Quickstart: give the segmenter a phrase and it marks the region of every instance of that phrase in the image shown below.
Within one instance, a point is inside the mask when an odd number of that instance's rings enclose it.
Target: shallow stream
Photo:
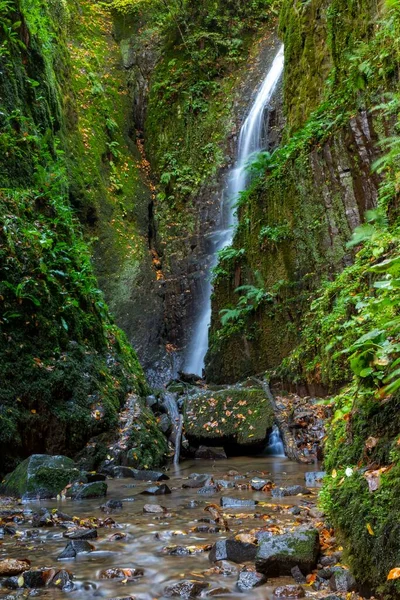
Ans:
[[[34,529],[29,522],[16,525],[18,537],[7,535],[0,541],[0,560],[6,557],[27,558],[32,561],[32,567],[49,567],[69,569],[74,575],[74,590],[68,593],[49,588],[38,592],[40,598],[125,598],[133,595],[140,599],[163,598],[165,586],[183,579],[194,579],[211,584],[204,594],[215,588],[226,588],[221,597],[230,598],[250,597],[261,600],[273,598],[273,591],[277,585],[294,582],[291,577],[269,580],[267,584],[243,594],[236,589],[237,575],[227,576],[210,571],[213,566],[206,550],[192,555],[170,555],[164,548],[172,546],[198,546],[211,545],[218,540],[264,526],[299,524],[299,518],[289,513],[289,505],[314,506],[315,496],[272,498],[270,492],[250,490],[246,485],[254,476],[272,480],[277,486],[304,485],[304,473],[313,467],[296,464],[285,458],[263,456],[233,458],[213,462],[196,460],[183,462],[175,473],[172,466],[166,474],[171,478],[165,482],[172,491],[169,495],[152,496],[140,494],[146,489],[156,484],[129,479],[108,480],[108,498],[82,501],[67,500],[31,502],[17,508],[35,512],[44,507],[56,508],[64,513],[84,519],[91,517],[104,519],[111,515],[116,524],[111,527],[99,527],[97,539],[89,540],[96,549],[90,553],[80,554],[74,559],[56,560],[68,541],[62,534],[66,531],[60,526]],[[208,504],[219,504],[221,496],[257,500],[256,508],[222,509],[227,516],[230,532],[221,531],[214,533],[194,531],[195,527],[213,526],[202,520],[211,518],[211,514],[204,510]],[[223,480],[236,487],[224,489],[211,496],[200,495],[197,489],[183,489],[182,485],[192,473],[208,473],[216,480]],[[100,580],[100,571],[114,567],[143,569],[144,575],[135,581],[123,579]],[[100,505],[109,499],[123,501],[123,508],[108,515],[100,510]],[[167,509],[165,514],[148,514],[143,511],[144,504],[159,504]],[[11,592],[0,587],[0,598]],[[124,539],[116,540],[114,534],[122,534]]]

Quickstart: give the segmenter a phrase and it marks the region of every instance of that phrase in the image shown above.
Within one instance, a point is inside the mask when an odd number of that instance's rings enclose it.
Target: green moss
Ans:
[[[24,461],[9,475],[4,479],[4,489],[6,493],[14,495],[21,498],[26,494],[40,494],[44,497],[49,494],[55,496],[61,492],[66,486],[69,483],[78,476],[78,472],[72,460],[63,456],[56,456],[52,457],[41,455],[34,455]]]
[[[0,143],[5,150],[1,155],[0,304],[1,309],[0,370],[0,450],[3,457],[2,470],[8,471],[22,458],[32,452],[61,452],[72,454],[81,449],[89,438],[116,427],[120,410],[128,392],[147,393],[144,376],[135,354],[122,333],[114,326],[93,272],[89,249],[73,210],[78,182],[83,182],[82,206],[90,210],[94,203],[115,202],[117,191],[132,196],[138,177],[138,169],[130,169],[126,162],[132,156],[123,135],[123,110],[114,125],[112,112],[119,98],[123,79],[103,73],[104,79],[111,79],[110,89],[99,104],[89,101],[88,92],[97,100],[98,78],[94,70],[105,57],[111,39],[109,18],[96,3],[58,1],[34,3],[14,2],[10,15],[20,43],[11,45],[1,84],[1,109],[2,129]],[[130,225],[113,238],[122,256],[129,238],[136,259],[136,241]],[[108,189],[116,163],[124,183],[121,188]],[[94,37],[83,44],[84,22],[89,22]],[[116,222],[127,210],[121,197],[114,214]],[[70,23],[75,42],[68,45],[67,30]],[[85,110],[91,115],[87,122],[81,117]],[[79,69],[79,77],[74,78],[72,69]],[[117,46],[112,56],[117,60]],[[78,154],[73,156],[72,145]]]

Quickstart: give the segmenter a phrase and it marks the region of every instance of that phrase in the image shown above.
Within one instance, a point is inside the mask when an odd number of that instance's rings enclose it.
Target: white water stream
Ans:
[[[235,165],[228,177],[228,186],[227,193],[222,201],[222,224],[220,229],[214,232],[212,239],[213,257],[210,267],[210,271],[216,264],[218,260],[218,252],[232,243],[236,221],[235,207],[241,192],[245,190],[249,182],[249,174],[247,168],[252,156],[266,147],[265,112],[274,93],[284,68],[284,49],[282,45],[275,58],[269,71],[258,92],[240,132],[237,157]],[[212,289],[210,273],[208,271],[202,293],[202,302],[200,307],[198,321],[195,326],[192,340],[189,346],[184,367],[185,372],[201,376],[204,368],[204,361],[208,346],[208,333],[211,320],[211,299]]]

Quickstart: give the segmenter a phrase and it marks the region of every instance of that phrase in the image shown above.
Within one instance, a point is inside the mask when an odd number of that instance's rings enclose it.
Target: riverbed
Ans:
[[[1,541],[0,558],[29,558],[32,568],[41,567],[65,568],[73,573],[74,589],[68,593],[55,589],[38,590],[38,595],[49,598],[89,598],[98,597],[107,599],[134,596],[142,599],[163,598],[165,587],[184,579],[198,580],[209,584],[203,595],[219,588],[220,597],[241,598],[246,595],[258,600],[273,599],[273,591],[279,584],[294,583],[291,577],[271,579],[265,584],[243,594],[236,589],[237,572],[228,576],[214,572],[207,548],[218,540],[264,527],[289,527],[298,525],[302,518],[291,514],[290,508],[296,505],[309,507],[315,505],[316,495],[287,497],[273,498],[270,491],[255,491],[249,488],[249,481],[255,477],[273,481],[275,486],[304,485],[304,472],[312,470],[310,466],[296,464],[285,458],[263,456],[259,457],[240,457],[216,461],[185,461],[175,470],[171,466],[166,472],[170,479],[166,482],[172,494],[152,496],[142,494],[151,484],[130,479],[109,479],[107,498],[81,501],[68,500],[29,502],[16,508],[25,510],[25,523],[14,524],[17,530],[16,536],[5,535]],[[62,536],[66,530],[60,526],[32,528],[31,514],[43,508],[56,509],[68,515],[84,520],[94,517],[103,520],[109,517],[115,522],[98,529],[98,538],[89,541],[95,546],[92,552],[78,555],[75,559],[56,560],[69,540]],[[230,531],[226,532],[209,522],[212,515],[204,509],[211,504],[219,504],[222,496],[258,501],[255,508],[223,509]],[[201,494],[198,489],[182,489],[183,485],[193,473],[210,474],[215,481],[225,481],[228,487],[208,496]],[[106,580],[100,578],[101,572],[109,568],[142,569],[144,574],[131,582],[129,576]],[[99,507],[108,499],[123,501],[123,507],[106,515]],[[145,504],[159,504],[167,510],[160,514],[144,513]],[[179,555],[176,546],[188,549],[194,554]],[[9,590],[0,587],[0,598],[11,594]]]

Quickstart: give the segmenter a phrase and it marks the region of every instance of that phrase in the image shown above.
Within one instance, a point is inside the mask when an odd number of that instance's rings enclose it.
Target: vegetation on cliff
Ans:
[[[4,75],[1,80],[1,133],[0,137],[1,203],[0,263],[1,273],[0,295],[1,309],[0,446],[2,458],[1,472],[8,471],[19,460],[32,452],[65,453],[72,455],[82,448],[89,438],[116,426],[120,409],[128,392],[145,393],[147,388],[141,368],[123,333],[115,327],[93,273],[89,248],[82,235],[82,228],[73,209],[79,208],[79,215],[93,211],[105,188],[110,197],[118,191],[131,194],[129,174],[117,190],[113,186],[113,167],[123,156],[118,139],[118,124],[113,118],[113,97],[104,93],[103,85],[89,69],[90,51],[82,49],[83,41],[76,42],[80,53],[75,48],[74,68],[78,69],[84,80],[72,76],[72,66],[68,38],[71,20],[82,10],[90,10],[90,3],[38,2],[1,2],[3,28],[0,55]],[[86,98],[89,123],[76,108],[83,100],[90,81],[92,99],[101,96],[101,109]],[[109,86],[119,98],[115,80]],[[75,33],[82,34],[75,19]]]
[[[311,391],[339,392],[335,399],[336,412],[327,437],[325,461],[328,473],[322,499],[359,582],[389,598],[399,593],[397,582],[386,579],[391,569],[399,564],[400,548],[392,521],[400,488],[398,445],[399,441],[398,390],[400,386],[399,357],[399,271],[398,178],[400,154],[398,117],[399,111],[398,72],[400,60],[398,40],[400,14],[397,2],[331,2],[327,6],[316,0],[306,3],[283,2],[280,26],[286,49],[285,104],[288,121],[284,135],[285,143],[273,153],[261,156],[253,169],[259,174],[239,202],[239,225],[232,250],[226,251],[216,271],[213,327],[209,357],[209,377],[219,380],[268,369],[270,376],[284,385],[300,385]]]

